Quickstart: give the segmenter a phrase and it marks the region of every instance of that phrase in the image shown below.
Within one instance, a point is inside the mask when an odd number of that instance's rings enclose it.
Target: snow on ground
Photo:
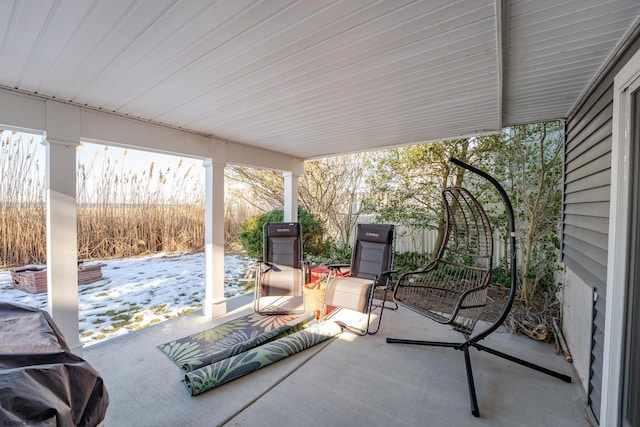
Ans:
[[[204,254],[168,254],[164,253],[151,256],[98,261],[107,265],[102,268],[103,279],[89,284],[79,286],[79,325],[82,343],[87,346],[100,341],[128,333],[200,309],[205,292],[204,285],[205,275]],[[245,274],[253,268],[255,261],[251,258],[229,254],[225,258],[225,297],[238,296],[251,291],[252,282],[243,280]],[[31,294],[14,287],[9,270],[0,270],[0,300],[46,309],[47,305],[47,293]],[[92,265],[94,261],[86,263]]]

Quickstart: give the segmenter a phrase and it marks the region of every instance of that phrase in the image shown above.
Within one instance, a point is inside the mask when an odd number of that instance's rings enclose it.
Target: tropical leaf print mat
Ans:
[[[176,340],[157,346],[165,354],[178,366],[188,372],[228,358],[264,344],[303,330],[308,326],[309,321],[315,318],[315,313],[309,313],[301,315],[261,315],[256,312],[231,321],[216,327]]]

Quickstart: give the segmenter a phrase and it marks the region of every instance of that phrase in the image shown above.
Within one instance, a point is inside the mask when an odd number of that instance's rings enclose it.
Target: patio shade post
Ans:
[[[77,260],[78,253],[77,238],[76,181],[76,148],[80,143],[80,113],[78,108],[56,102],[46,101],[46,115],[47,121],[44,144],[46,148],[46,226],[48,311],[60,329],[71,350],[78,355],[82,355],[82,346],[79,335]]]
[[[215,163],[210,159],[206,159],[204,163],[205,173],[205,298],[203,304],[203,311],[204,315],[211,318],[220,316],[227,313],[226,300],[224,293],[224,173],[225,163]]]
[[[284,180],[284,222],[297,222],[298,220],[297,212],[298,204],[297,196],[298,192],[298,176],[292,172],[283,172]]]
[[[304,161],[296,158],[291,158],[290,166],[287,167],[287,170],[283,170],[284,184],[284,215],[283,222],[298,222],[298,178],[304,174]]]

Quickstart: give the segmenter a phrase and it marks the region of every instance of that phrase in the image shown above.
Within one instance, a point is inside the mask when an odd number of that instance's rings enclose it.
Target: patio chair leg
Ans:
[[[384,302],[380,305],[373,304],[373,298],[372,296],[368,311],[367,328],[367,334],[372,335],[376,334],[379,330],[381,325],[382,316],[385,308],[385,304]],[[375,330],[371,330],[371,314],[374,309],[374,307],[380,307],[380,311],[377,323],[377,326]]]
[[[344,324],[341,322],[337,322],[342,328],[348,330],[348,331],[360,336],[364,336],[367,335],[367,331],[359,328],[355,328],[351,326]]]
[[[471,345],[475,347],[480,351],[485,351],[489,353],[502,358],[513,362],[537,371],[551,376],[559,379],[565,382],[570,383],[572,382],[572,377],[551,370],[546,368],[518,358],[496,350],[482,345],[478,343],[471,343]]]
[[[385,308],[389,310],[398,310],[399,306],[397,302],[395,300],[393,301],[387,301],[387,294],[389,290],[388,287],[385,287],[382,302],[382,304],[378,305],[379,304],[374,304],[374,306],[382,307],[383,309]],[[392,305],[390,306],[386,303],[391,303]]]
[[[365,329],[358,328],[344,324],[340,325],[345,329],[353,333],[357,334],[361,336],[370,335],[374,335],[379,331],[381,323],[382,314],[384,310],[384,305],[381,309],[379,317],[377,322],[377,326],[375,330],[371,330],[371,314],[374,306],[372,305],[369,309],[367,315],[367,325]]]
[[[463,350],[465,359],[465,363],[469,393],[472,414],[476,417],[479,417],[479,410],[476,393],[471,362],[469,352],[469,346],[464,346]]]

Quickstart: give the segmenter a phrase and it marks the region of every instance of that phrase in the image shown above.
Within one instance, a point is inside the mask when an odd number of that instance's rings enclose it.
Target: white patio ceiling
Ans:
[[[276,0],[259,1],[243,0],[95,0],[1,0],[0,5],[0,87],[102,111],[208,135],[301,158],[308,158],[492,132],[509,125],[565,117],[628,33],[638,25],[639,0],[475,0],[384,1]]]

